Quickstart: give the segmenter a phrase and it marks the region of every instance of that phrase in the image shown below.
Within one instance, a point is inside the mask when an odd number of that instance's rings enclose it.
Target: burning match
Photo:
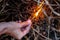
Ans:
[[[38,8],[37,8],[37,12],[34,13],[33,15],[30,16],[30,18],[32,21],[34,21],[34,19],[36,19],[36,18],[39,15],[39,13],[41,13],[44,2],[45,1],[41,2],[41,4],[38,6]],[[33,29],[33,27],[31,27]],[[31,17],[31,16],[33,16]]]
[[[31,20],[35,20],[33,19],[36,18],[42,10],[43,4],[44,4],[44,0],[43,2],[40,2],[42,3],[38,6],[37,11],[38,12],[34,13],[32,18],[31,19]]]

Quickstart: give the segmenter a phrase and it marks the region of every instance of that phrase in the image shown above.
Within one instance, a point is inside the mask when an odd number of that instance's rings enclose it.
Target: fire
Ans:
[[[36,12],[35,16],[39,16],[38,15],[42,8],[40,9]]]
[[[43,14],[40,12],[42,12],[42,8],[44,3],[44,1],[42,2],[41,3],[37,8],[35,11],[35,13],[33,15],[31,20],[34,21],[34,17],[35,19],[39,17],[36,16],[40,16],[43,17]],[[32,29],[34,28],[32,27],[31,27]],[[40,14],[39,15],[39,13],[40,13]]]
[[[41,2],[41,3],[37,8],[35,11],[35,13],[31,16],[33,17],[30,17],[32,21],[35,17],[36,19],[38,15],[39,17],[39,13],[41,13],[44,2],[45,1]],[[41,14],[41,16],[42,16],[42,15]]]
[[[41,12],[44,1],[38,6],[37,10],[38,8],[38,10],[35,14],[36,18],[40,12]]]

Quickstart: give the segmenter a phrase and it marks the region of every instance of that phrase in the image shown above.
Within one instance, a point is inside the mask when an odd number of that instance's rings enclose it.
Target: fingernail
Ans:
[[[26,21],[29,23],[31,23],[31,20]]]

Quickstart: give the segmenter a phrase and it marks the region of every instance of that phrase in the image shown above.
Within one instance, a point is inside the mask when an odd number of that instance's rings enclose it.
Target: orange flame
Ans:
[[[41,3],[36,10],[38,11],[33,15],[33,16],[32,20],[38,16],[39,16],[39,12],[40,13],[42,14],[40,14],[42,17],[43,14],[40,12],[42,12],[42,8],[44,3],[44,1],[42,2]],[[34,28],[32,27],[31,27],[32,29]]]
[[[38,8],[38,10],[35,14],[36,18],[40,12],[41,12],[44,1],[38,6],[37,10]]]
[[[34,17],[30,17],[33,19],[30,20],[32,20],[38,16],[39,14],[40,13],[41,13],[44,2],[45,1],[41,2],[41,3],[37,8],[35,11],[35,12],[32,16]],[[37,12],[36,13],[36,11],[37,11]]]

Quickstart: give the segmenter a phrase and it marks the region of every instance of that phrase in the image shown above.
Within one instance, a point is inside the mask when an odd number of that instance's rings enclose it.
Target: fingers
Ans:
[[[14,36],[12,37],[15,37],[17,39],[21,39],[23,37],[29,32],[31,24],[30,26],[29,24],[26,28],[26,30],[22,31],[19,29],[15,30],[12,32],[10,33],[13,33]]]
[[[31,27],[31,23],[30,26],[29,24],[23,32],[24,35],[26,35],[29,31]]]
[[[15,39],[20,39],[26,35],[29,31],[30,30],[31,22],[29,19],[28,21],[26,21],[21,24],[22,26],[21,27],[28,25],[24,31],[21,31],[21,29],[17,29],[12,32],[14,35],[13,37],[17,38]],[[25,25],[25,23],[26,23],[26,24]]]
[[[27,21],[20,23],[20,27],[25,27],[23,26],[31,25],[31,20],[27,20]]]
[[[14,30],[11,34],[13,34],[13,38],[14,37],[19,40],[20,39],[24,36],[24,33],[21,32],[19,28],[18,30]]]
[[[21,23],[23,21],[20,20],[18,21],[15,22]]]
[[[7,28],[8,31],[6,33],[18,39],[20,39],[28,33],[30,29],[31,24],[31,20],[27,20],[27,21],[19,23],[14,22],[10,22],[9,25],[8,30]],[[23,26],[27,26],[25,30],[23,31],[20,30],[21,27],[25,27]]]
[[[31,20],[28,20],[24,22],[10,22],[5,25],[9,26],[7,28],[11,30],[18,29],[20,28],[31,24]]]

